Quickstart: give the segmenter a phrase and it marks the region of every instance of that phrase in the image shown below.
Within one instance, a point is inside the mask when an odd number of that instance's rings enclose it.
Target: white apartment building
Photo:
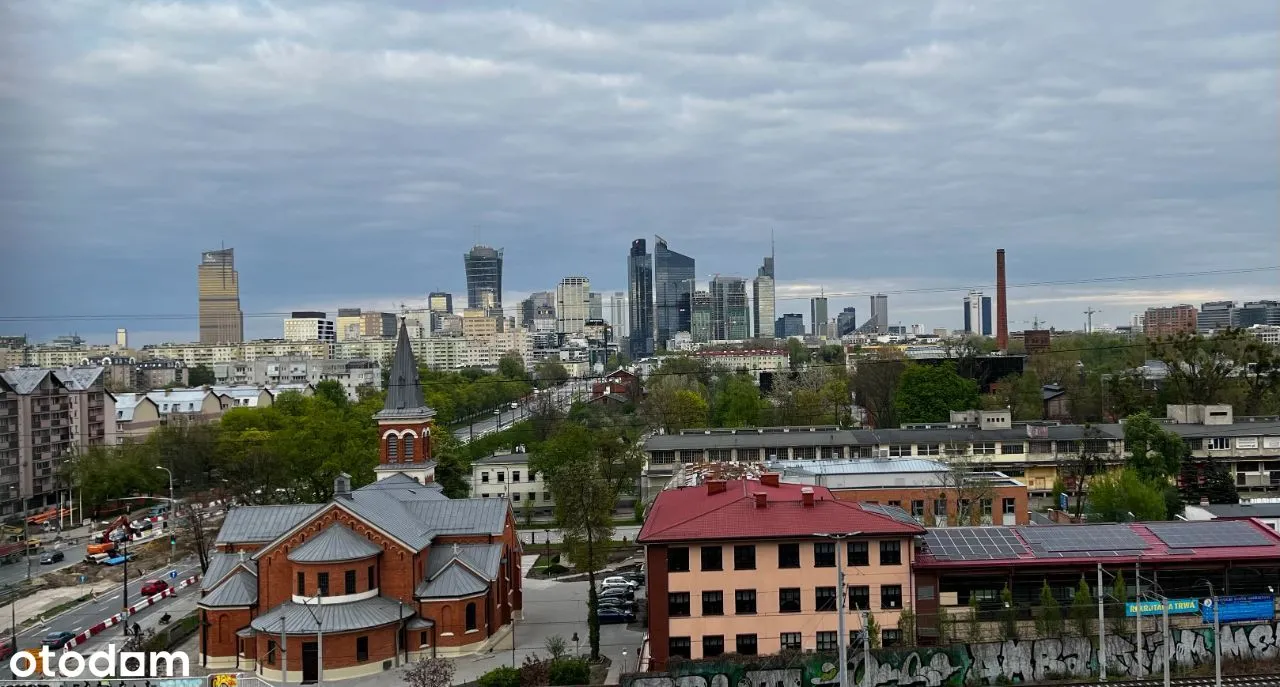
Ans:
[[[556,291],[557,301],[557,331],[566,334],[580,334],[584,332],[586,319],[589,319],[591,307],[590,294],[590,280],[585,277],[566,277],[560,281]]]
[[[790,361],[789,354],[786,349],[748,349],[746,350],[698,351],[695,355],[713,365],[723,366],[732,372],[744,370],[759,382],[761,372],[772,372],[776,373],[789,370]]]
[[[322,341],[331,343],[336,340],[334,320],[328,319],[325,313],[313,312],[293,312],[292,317],[284,319],[284,341]]]
[[[470,498],[509,498],[517,520],[521,520],[528,515],[539,516],[548,515],[554,507],[554,502],[548,485],[541,474],[530,473],[527,454],[520,450],[514,453],[500,453],[473,461],[471,471]]]
[[[375,359],[323,359],[284,357],[258,359],[254,361],[236,361],[215,364],[213,368],[216,385],[260,387],[264,386],[275,387],[284,384],[306,384],[312,387],[324,381],[336,381],[340,383],[351,400],[357,399],[361,388],[382,390],[382,365]]]
[[[328,358],[331,352],[331,346],[328,342],[312,341],[257,340],[240,343],[210,344],[188,343],[172,343],[146,346],[141,350],[141,358],[163,358],[181,362],[188,367],[200,365],[212,366],[216,363],[242,360],[249,361],[270,357],[295,357]]]

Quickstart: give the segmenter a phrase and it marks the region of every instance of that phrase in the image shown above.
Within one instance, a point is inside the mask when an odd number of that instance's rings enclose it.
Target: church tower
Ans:
[[[384,408],[374,415],[380,439],[380,460],[375,472],[379,480],[401,473],[425,484],[434,481],[435,463],[432,459],[431,433],[435,411],[426,405],[420,383],[417,364],[410,345],[407,329],[402,321],[399,328],[398,338],[391,365]]]

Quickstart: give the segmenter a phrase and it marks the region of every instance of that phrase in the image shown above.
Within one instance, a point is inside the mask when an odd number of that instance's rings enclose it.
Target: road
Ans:
[[[476,419],[469,425],[455,429],[453,434],[460,442],[464,443],[510,427],[514,424],[528,418],[534,401],[530,399],[522,402],[514,409],[508,404],[496,409],[489,410],[482,419]],[[570,406],[576,394],[584,392],[588,389],[586,381],[576,380],[543,392],[554,394],[554,399],[557,406],[563,408]]]
[[[51,543],[42,548],[40,552],[33,555],[30,562],[30,573],[32,578],[70,566],[83,561],[86,554],[86,548],[83,537],[79,537],[81,543],[74,546],[64,546],[56,549],[62,551],[65,557],[63,561],[48,565],[40,565],[39,558],[44,552],[55,550],[56,545]],[[0,588],[24,581],[28,574],[28,565],[24,560],[10,564],[0,565]]]

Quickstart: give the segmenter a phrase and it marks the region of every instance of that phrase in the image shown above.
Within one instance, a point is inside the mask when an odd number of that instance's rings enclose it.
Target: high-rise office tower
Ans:
[[[749,314],[745,280],[739,277],[727,277],[718,275],[710,281],[710,293],[712,304],[712,340],[744,340],[749,336],[748,320]]]
[[[601,293],[597,292],[588,293],[589,303],[588,319],[593,320],[604,320],[604,315],[603,298]]]
[[[1272,300],[1260,300],[1262,301],[1245,302],[1242,307],[1233,309],[1233,316],[1232,327],[1247,328],[1256,325],[1280,325],[1280,302]]]
[[[870,297],[871,303],[871,319],[875,327],[874,331],[878,334],[887,334],[889,325],[888,304],[887,294],[877,294]]]
[[[812,336],[823,338],[827,337],[828,315],[828,303],[825,296],[811,298],[810,328],[810,332]]]
[[[590,314],[590,282],[588,278],[575,276],[562,279],[557,288],[557,331],[563,334],[582,334],[585,329],[585,323]]]
[[[776,310],[775,289],[774,257],[772,254],[763,260],[763,265],[758,269],[757,276],[753,283],[753,336],[757,338],[764,337],[770,337],[775,327],[775,314]]]
[[[654,277],[652,257],[646,248],[645,238],[633,239],[628,257],[628,297],[629,355],[634,360],[652,356],[655,350],[654,313]]]
[[[1203,302],[1197,314],[1197,331],[1201,334],[1230,328],[1235,320],[1234,313],[1236,307],[1234,301]]]
[[[452,293],[443,292],[431,292],[428,296],[428,307],[431,312],[436,313],[453,313]]]
[[[238,276],[234,263],[234,248],[202,252],[201,262],[197,269],[199,336],[201,344],[238,343],[243,341],[243,314],[240,306]]]
[[[973,290],[963,299],[964,311],[964,331],[969,334],[985,336],[991,336],[993,331],[992,326],[992,305],[991,298],[983,295],[982,290]]]
[[[618,340],[629,335],[627,324],[627,303],[625,293],[620,291],[614,291],[611,297],[609,308],[610,312],[609,322],[613,330],[615,339]]]
[[[842,337],[853,334],[857,331],[856,308],[852,306],[844,307],[841,312],[837,314],[836,323],[836,333],[837,337]]]
[[[691,303],[691,325],[690,334],[693,342],[704,343],[713,340],[713,308],[711,295],[709,291],[697,290],[692,294]]]
[[[775,338],[804,337],[804,332],[803,315],[800,313],[787,313],[776,319],[775,324]]]
[[[654,253],[654,277],[657,341],[664,345],[678,332],[691,330],[691,295],[695,286],[695,262],[693,258],[670,250],[665,239],[656,235]]]
[[[467,287],[468,308],[502,312],[502,284],[503,250],[481,245],[477,245],[463,256]]]
[[[518,322],[521,327],[532,329],[534,320],[537,319],[540,311],[545,313],[545,308],[549,308],[554,315],[556,300],[556,293],[551,291],[532,292],[529,297],[520,302]]]

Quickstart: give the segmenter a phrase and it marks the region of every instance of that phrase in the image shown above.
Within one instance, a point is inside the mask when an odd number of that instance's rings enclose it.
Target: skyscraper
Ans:
[[[775,324],[775,338],[804,337],[803,315],[799,313],[787,313],[776,319]]]
[[[670,250],[665,239],[656,235],[654,253],[654,276],[657,341],[664,345],[677,332],[691,330],[691,295],[694,288],[695,262],[693,258]]]
[[[836,322],[837,322],[836,333],[837,337],[842,337],[853,334],[857,331],[856,308],[852,306],[847,306],[837,315]]]
[[[604,320],[604,315],[603,298],[601,293],[597,292],[590,292],[588,295],[589,307],[587,319],[594,320]]]
[[[811,298],[810,331],[811,335],[822,338],[827,337],[828,319],[828,303],[825,296]]]
[[[702,343],[711,341],[713,337],[713,308],[711,295],[709,291],[697,290],[692,294],[691,305],[691,325],[690,334],[693,342]]]
[[[549,308],[554,312],[556,297],[555,292],[547,291],[533,292],[527,299],[521,301],[518,322],[521,327],[532,329],[534,321],[537,317],[540,308]]]
[[[628,259],[629,354],[631,358],[636,360],[653,355],[655,342],[653,325],[654,311],[653,267],[651,255],[647,252],[645,238],[633,239]]]
[[[748,310],[745,280],[739,277],[727,277],[718,275],[710,281],[710,291],[712,310],[712,340],[745,340],[748,336]]]
[[[964,331],[969,334],[985,336],[991,336],[993,331],[992,326],[992,307],[991,298],[984,296],[981,290],[973,290],[963,299],[964,309]]]
[[[438,313],[453,313],[452,294],[445,292],[431,292],[428,296],[428,307],[431,312]]]
[[[757,338],[770,336],[775,327],[775,287],[774,258],[772,254],[764,259],[763,264],[758,270],[757,276],[753,283],[753,336]]]
[[[464,255],[464,267],[466,276],[468,308],[481,310],[502,312],[502,278],[503,250],[481,245],[477,245]]]
[[[887,294],[875,294],[870,297],[871,305],[871,323],[873,326],[873,332],[882,335],[887,333],[889,325],[888,304]]]
[[[234,263],[234,248],[202,252],[201,262],[197,269],[199,336],[201,344],[238,343],[243,341],[243,314],[240,306],[238,276]]]
[[[557,289],[557,331],[563,334],[583,334],[585,327],[585,323],[590,314],[590,282],[587,277],[574,277],[562,278]]]
[[[625,293],[620,291],[614,291],[611,297],[609,309],[610,313],[609,322],[613,329],[615,339],[619,340],[629,335],[627,324],[627,305]]]

